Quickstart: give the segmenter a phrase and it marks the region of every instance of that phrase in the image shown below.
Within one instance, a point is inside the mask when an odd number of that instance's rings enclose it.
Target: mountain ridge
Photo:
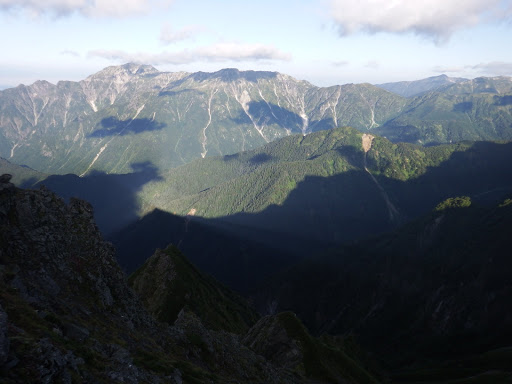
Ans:
[[[374,131],[395,141],[407,141],[425,144],[470,139],[509,139],[512,135],[507,123],[511,114],[508,92],[512,92],[508,78],[481,78],[430,91],[426,95],[437,92],[439,101],[429,101],[433,113],[418,115],[418,104],[426,105],[422,95],[408,99],[370,84],[350,84],[320,87],[278,72],[242,71],[230,67],[213,73],[161,72],[151,66],[129,63],[124,65],[108,67],[78,82],[60,81],[56,85],[43,81],[0,91],[0,155],[13,163],[25,164],[43,173],[84,175],[93,170],[115,173],[128,173],[134,163],[152,162],[159,170],[166,170],[202,157],[217,155],[227,155],[258,147],[274,140],[296,133],[304,134],[349,125],[363,132]],[[469,110],[474,114],[467,134],[464,128]],[[500,100],[488,97],[490,91]],[[148,146],[154,148],[150,154],[147,150]],[[470,108],[481,104],[479,110]],[[478,101],[467,100],[471,97]]]
[[[424,93],[437,90],[444,87],[447,87],[454,83],[462,82],[468,80],[464,78],[456,78],[450,77],[443,73],[442,75],[430,77],[424,79],[409,81],[402,81],[377,84],[375,85],[377,86],[405,97],[411,97],[418,96]]]
[[[235,69],[225,69],[213,73],[161,72],[150,66],[127,64],[109,67],[78,82],[62,81],[55,85],[41,81],[0,92],[0,155],[15,163],[25,163],[33,168],[50,173],[74,173],[80,175],[94,168],[115,173],[128,171],[130,162],[152,161],[157,167],[164,169],[188,162],[193,159],[213,154],[229,154],[252,148],[292,133],[306,133],[347,123],[365,130],[385,121],[402,107],[400,98],[370,85],[351,85],[320,88],[278,72],[239,71]],[[150,145],[157,146],[158,157],[146,154],[141,149]]]

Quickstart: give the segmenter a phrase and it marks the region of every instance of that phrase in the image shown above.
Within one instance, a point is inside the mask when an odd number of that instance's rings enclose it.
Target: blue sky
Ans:
[[[80,80],[108,66],[132,61],[153,65],[161,71],[214,71],[228,67],[246,69],[280,71],[320,86],[362,82],[379,83],[403,80],[413,80],[441,74],[472,78],[480,76],[512,75],[512,0],[261,0],[257,1],[139,0],[0,0],[0,33],[2,37],[0,60],[0,87],[30,84],[39,78],[55,83],[60,80]]]

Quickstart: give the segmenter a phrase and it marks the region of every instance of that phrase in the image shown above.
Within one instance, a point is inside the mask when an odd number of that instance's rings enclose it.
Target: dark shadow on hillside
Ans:
[[[35,177],[30,177],[22,182],[19,187],[23,189],[28,189],[33,188],[35,184],[39,181],[39,179]]]
[[[335,128],[337,128],[333,118],[323,118],[325,119],[309,121],[308,128],[311,132],[315,132],[323,130],[327,130]]]
[[[338,148],[337,151],[349,164],[360,169],[364,169],[364,154],[363,150],[350,145],[346,145]]]
[[[404,182],[380,175],[375,177],[384,188],[392,193],[392,200],[396,201],[402,211],[407,213],[409,219],[419,216],[431,211],[439,202],[448,198],[465,195],[471,197],[474,201],[482,203],[494,203],[502,197],[510,188],[512,177],[512,143],[501,144],[490,142],[475,142],[466,150],[453,152],[448,159],[436,167],[428,167],[426,172],[422,175]],[[371,150],[367,159],[368,168],[376,173],[379,169]],[[494,198],[493,200],[489,193],[496,190],[496,194],[491,194]]]
[[[192,89],[188,89],[178,90],[176,91],[164,89],[159,92],[158,96],[162,97],[167,96],[171,97],[184,95],[189,94],[192,96],[196,95],[195,96],[204,94],[204,92],[201,92],[197,90]],[[175,84],[172,85],[175,86]]]
[[[510,324],[511,309],[509,305],[511,289],[509,275],[512,265],[509,248],[510,229],[512,225],[512,207],[494,207],[475,206],[427,214],[393,232],[341,247],[328,254],[306,260],[276,277],[268,290],[258,301],[264,303],[273,300],[279,303],[278,311],[290,310],[296,313],[314,333],[343,334],[350,332],[358,335],[363,346],[379,355],[391,365],[401,368],[412,364],[415,359],[444,361],[453,356],[471,354],[511,345],[512,335]],[[508,369],[509,361],[503,360],[503,365]]]
[[[494,104],[496,105],[503,106],[512,105],[512,95],[505,95],[503,96],[494,96]]]
[[[117,135],[122,136],[129,134],[139,134],[143,132],[161,130],[166,127],[166,124],[154,121],[147,118],[138,118],[134,119],[120,120],[112,116],[101,120],[101,128],[96,130],[87,136],[89,137],[102,138],[102,137],[113,136]]]
[[[315,333],[356,334],[367,348],[399,367],[414,365],[416,357],[426,356],[429,361],[464,353],[508,346],[512,340],[510,300],[511,293],[509,240],[512,216],[508,205],[508,215],[491,215],[486,207],[478,207],[479,197],[496,190],[503,196],[512,191],[512,143],[502,144],[479,142],[463,151],[455,152],[439,166],[429,167],[423,175],[407,182],[379,175],[380,158],[370,149],[366,164],[405,220],[420,219],[399,229],[390,219],[386,204],[374,180],[362,168],[329,177],[310,176],[299,183],[280,206],[271,206],[259,213],[242,213],[217,219],[181,218],[157,211],[120,232],[112,239],[119,252],[120,262],[142,262],[153,253],[155,245],[161,247],[173,242],[201,269],[238,290],[250,293],[267,278],[275,273],[278,284],[265,299],[277,301],[279,310],[293,310]],[[456,196],[470,196],[474,201],[472,209],[449,210],[440,214],[431,212],[440,201]],[[342,150],[346,156],[362,156],[362,152]],[[329,248],[334,249],[328,257],[318,256]],[[430,155],[435,160],[439,154],[434,151]]]
[[[181,217],[157,209],[108,238],[116,248],[118,261],[121,266],[128,274],[132,273],[144,263],[154,252],[158,248],[164,249],[171,243],[175,245],[201,270],[212,275],[221,282],[240,292],[247,294],[277,270],[281,269],[294,262],[297,258],[289,252],[274,248],[260,239],[250,239],[243,235],[226,230],[212,221],[187,217]],[[264,237],[264,231],[260,234]]]
[[[254,164],[263,164],[263,163],[271,161],[273,158],[273,157],[265,153],[260,153],[256,155],[255,155],[249,159],[249,163],[250,162]]]
[[[300,116],[293,112],[274,104],[265,102],[265,101],[250,101],[248,111],[258,126],[262,126],[277,125],[282,128],[291,130],[292,133],[302,133],[302,120]],[[241,111],[239,116],[232,119],[236,124],[252,124],[251,120],[244,111]]]
[[[284,129],[290,130],[292,134],[302,133],[303,124],[303,120],[300,115],[287,109],[272,103],[268,103],[263,100],[259,101],[252,101],[248,103],[249,107],[248,111],[256,124],[261,127],[262,126],[277,125]],[[313,132],[335,128],[334,122],[332,118],[324,118],[326,119],[308,121],[307,132]],[[252,124],[251,120],[243,110],[238,117],[231,119],[238,124]]]
[[[397,142],[416,143],[422,138],[422,131],[417,127],[413,125],[404,125],[400,122],[397,122],[393,120],[380,127],[373,129],[373,132],[378,135],[384,137],[393,142]]]
[[[455,104],[453,107],[453,112],[457,112],[466,113],[471,111],[473,107],[473,102],[462,102]]]
[[[72,174],[64,175],[53,175],[35,185],[44,185],[48,188],[67,200],[71,197],[77,197],[88,201],[93,205],[95,220],[102,233],[106,235],[125,226],[137,218],[138,205],[137,200],[137,192],[148,182],[161,179],[155,166],[149,162],[132,164],[133,173],[125,174],[108,174],[95,170],[83,178]]]
[[[338,247],[342,244],[392,230],[403,223],[432,211],[438,203],[450,197],[468,195],[478,202],[479,196],[490,197],[484,192],[495,190],[502,196],[510,186],[512,178],[512,144],[498,144],[482,142],[475,144],[466,151],[453,153],[450,158],[439,166],[428,168],[425,174],[415,179],[404,181],[386,177],[378,173],[378,166],[371,149],[368,154],[367,165],[391,202],[399,212],[399,219],[391,219],[388,206],[379,187],[368,173],[362,169],[363,152],[356,149],[342,149],[341,153],[356,169],[330,177],[308,176],[293,189],[281,206],[273,205],[258,213],[242,213],[214,219],[190,217],[168,226],[157,220],[144,219],[116,234],[115,243],[123,249],[119,256],[121,265],[137,260],[141,263],[154,252],[157,243],[162,247],[171,242],[177,245],[201,269],[213,275],[230,286],[247,291],[255,287],[256,282],[301,258],[324,252],[330,248]],[[258,260],[268,260],[268,265],[261,265]],[[158,243],[151,234],[158,234]],[[238,239],[233,244],[226,239]]]
[[[225,155],[224,154],[223,159],[226,163],[227,162],[239,159],[240,156],[239,153],[234,153],[236,154]]]
[[[194,73],[190,77],[196,81],[201,82],[213,79],[219,79],[225,82],[230,82],[242,79],[252,82],[257,82],[261,79],[272,79],[277,77],[278,72],[258,71],[240,71],[234,68],[227,68],[213,73],[201,72]]]

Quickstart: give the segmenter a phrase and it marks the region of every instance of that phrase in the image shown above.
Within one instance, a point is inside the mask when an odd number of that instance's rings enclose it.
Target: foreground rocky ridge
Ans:
[[[314,378],[324,382],[333,382],[329,377],[337,377],[336,382],[373,382],[370,375],[361,379],[335,367],[335,375],[322,377],[303,369],[305,363],[300,361],[292,367],[275,364],[244,345],[241,337],[221,329],[213,331],[206,328],[200,318],[201,314],[196,314],[183,307],[172,326],[156,322],[143,307],[140,300],[128,286],[124,275],[116,263],[112,246],[103,241],[93,220],[91,205],[75,198],[67,205],[54,194],[44,189],[38,191],[17,189],[10,182],[10,175],[3,175],[0,180],[0,374],[4,383],[46,382],[81,383],[91,382],[158,383],[203,383],[228,382],[302,383]],[[366,372],[361,367],[357,372]]]

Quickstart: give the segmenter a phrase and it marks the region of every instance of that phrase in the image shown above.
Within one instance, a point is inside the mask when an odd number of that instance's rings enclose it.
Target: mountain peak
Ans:
[[[251,70],[245,71],[241,71],[235,68],[226,68],[215,72],[197,72],[191,75],[194,80],[199,82],[212,79],[218,79],[224,82],[229,82],[241,79],[252,82],[257,82],[261,79],[269,79],[276,78],[279,72],[263,71],[255,71]]]
[[[135,62],[131,62],[125,64],[119,67],[134,74],[152,73],[159,72],[157,69],[150,65],[134,63]]]
[[[102,79],[106,77],[125,77],[130,78],[136,76],[142,76],[146,75],[160,73],[157,69],[150,65],[139,64],[135,63],[127,63],[122,65],[116,66],[111,66],[107,67],[96,73],[90,76],[86,79]]]
[[[436,91],[443,87],[457,83],[461,83],[468,80],[467,79],[461,78],[450,77],[445,74],[426,78],[414,81],[406,81],[378,84],[376,86],[405,97],[414,97],[430,91]]]

